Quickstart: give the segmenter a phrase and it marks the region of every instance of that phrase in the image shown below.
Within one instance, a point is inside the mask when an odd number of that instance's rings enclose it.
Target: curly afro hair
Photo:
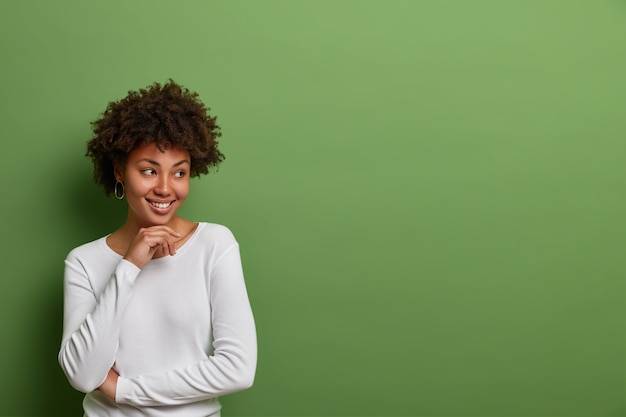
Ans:
[[[116,181],[114,174],[114,166],[124,166],[128,153],[141,146],[153,143],[162,151],[171,147],[188,151],[191,159],[190,175],[193,177],[208,173],[210,167],[215,167],[226,158],[218,149],[217,138],[221,136],[220,128],[216,123],[216,118],[209,115],[209,109],[198,98],[198,94],[190,91],[170,79],[164,86],[156,83],[137,91],[130,91],[126,97],[116,102],[110,102],[101,117],[91,123],[94,136],[88,143],[86,156],[92,159],[94,166],[94,181],[104,187],[106,195],[113,193]]]

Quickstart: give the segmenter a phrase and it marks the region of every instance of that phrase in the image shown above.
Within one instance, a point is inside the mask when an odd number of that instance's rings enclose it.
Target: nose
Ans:
[[[170,194],[171,190],[171,186],[169,182],[169,178],[166,176],[161,176],[158,180],[158,181],[154,189],[155,194],[162,196],[167,196]]]

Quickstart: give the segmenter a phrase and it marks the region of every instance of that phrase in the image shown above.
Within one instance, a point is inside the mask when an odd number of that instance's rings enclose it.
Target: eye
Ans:
[[[156,171],[154,169],[150,168],[140,171],[144,174],[147,175],[155,175],[156,173]]]
[[[186,172],[181,170],[182,171],[178,171],[174,174],[176,178],[183,178],[186,174]]]

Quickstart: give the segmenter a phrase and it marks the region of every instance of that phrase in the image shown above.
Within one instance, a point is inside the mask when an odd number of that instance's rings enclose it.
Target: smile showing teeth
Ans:
[[[150,202],[151,205],[157,208],[164,209],[168,207],[172,204],[172,202],[166,203]]]

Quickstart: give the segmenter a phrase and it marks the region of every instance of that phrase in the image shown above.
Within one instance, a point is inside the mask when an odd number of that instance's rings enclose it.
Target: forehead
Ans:
[[[160,164],[177,163],[185,160],[189,162],[190,160],[189,152],[186,150],[171,147],[161,150],[157,147],[155,143],[152,143],[140,146],[131,151],[128,155],[127,162],[131,163],[143,160],[148,160],[160,163]]]

